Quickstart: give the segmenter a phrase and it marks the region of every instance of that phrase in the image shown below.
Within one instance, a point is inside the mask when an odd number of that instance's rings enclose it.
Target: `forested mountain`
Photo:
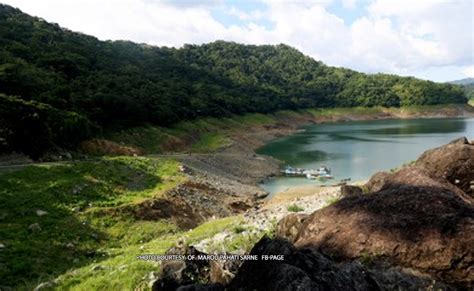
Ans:
[[[459,85],[461,85],[463,88],[468,99],[474,99],[474,78],[464,78],[466,79],[457,80],[449,82],[449,83]]]
[[[465,103],[467,99],[462,89],[458,86],[384,74],[368,75],[346,69],[327,66],[286,45],[264,46],[243,45],[230,42],[219,41],[199,46],[187,45],[179,49],[152,46],[124,41],[100,41],[94,37],[70,31],[59,26],[31,16],[9,6],[0,4],[0,94],[0,134],[0,152],[15,149],[18,144],[28,143],[40,137],[44,142],[31,155],[38,156],[46,149],[56,146],[73,146],[75,142],[92,134],[95,129],[120,123],[129,126],[146,123],[169,125],[180,120],[204,116],[218,116],[251,112],[272,112],[277,110],[316,107],[354,106],[397,106],[454,103]],[[63,128],[60,124],[67,124],[67,131]]]

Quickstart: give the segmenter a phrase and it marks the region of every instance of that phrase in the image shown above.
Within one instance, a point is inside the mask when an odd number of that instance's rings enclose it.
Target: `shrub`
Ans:
[[[293,212],[299,212],[304,211],[304,208],[301,207],[295,204],[291,204],[293,205],[289,205],[287,208],[288,211]]]
[[[49,105],[33,101],[27,101],[14,97],[0,94],[0,152],[6,152],[18,150],[28,155],[34,159],[38,159],[47,151],[56,147],[69,148],[73,148],[81,141],[91,136],[95,128],[89,120],[85,117],[76,113],[57,109]]]

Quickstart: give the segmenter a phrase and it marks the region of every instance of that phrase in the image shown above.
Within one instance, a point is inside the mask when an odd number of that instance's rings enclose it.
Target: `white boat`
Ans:
[[[281,171],[284,175],[289,176],[295,176],[306,177],[306,178],[311,180],[318,179],[332,179],[333,177],[331,174],[331,170],[325,166],[321,166],[319,169],[315,170],[311,169],[309,170],[297,168],[294,168],[288,165],[282,170]]]
[[[305,171],[304,169],[294,168],[290,166],[288,166],[282,171],[285,175],[292,176],[303,176],[305,175]]]
[[[316,176],[309,173],[307,173],[306,176],[307,179],[312,180],[313,180],[317,178]]]
[[[318,172],[318,176],[317,174],[318,179],[323,180],[327,179],[331,179],[334,177],[331,174],[331,170],[328,168],[324,166],[322,166],[317,170]]]

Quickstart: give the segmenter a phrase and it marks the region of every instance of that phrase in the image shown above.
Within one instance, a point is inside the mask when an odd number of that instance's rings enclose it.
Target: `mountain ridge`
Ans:
[[[268,113],[283,110],[296,110],[306,108],[372,106],[396,107],[414,105],[426,105],[468,102],[465,94],[459,86],[385,74],[368,75],[343,68],[330,67],[285,44],[275,45],[243,45],[232,42],[218,41],[201,45],[186,45],[179,49],[138,44],[128,41],[101,41],[92,36],[74,32],[25,13],[6,5],[0,5],[0,57],[3,61],[0,67],[0,93],[11,97],[0,97],[0,103],[10,103],[9,107],[3,110],[16,110],[19,116],[26,115],[26,108],[33,116],[22,128],[0,127],[2,138],[0,152],[16,151],[14,144],[28,143],[30,139],[49,135],[59,136],[47,121],[55,118],[46,115],[53,112],[37,109],[46,103],[56,109],[76,113],[86,118],[98,129],[117,125],[127,127],[151,123],[162,126],[169,126],[180,121],[206,116],[220,117],[253,112]],[[57,140],[47,137],[47,141],[35,156],[64,143],[60,139],[73,139],[66,133]],[[71,132],[81,131],[83,125],[69,120]],[[38,132],[32,131],[32,122],[41,122],[43,130]],[[14,120],[6,120],[7,113],[0,114],[3,124],[14,124]],[[23,101],[31,102],[27,107]]]
[[[469,85],[474,84],[474,78],[468,77],[469,78],[465,78],[451,81],[447,82],[448,83],[460,85]]]

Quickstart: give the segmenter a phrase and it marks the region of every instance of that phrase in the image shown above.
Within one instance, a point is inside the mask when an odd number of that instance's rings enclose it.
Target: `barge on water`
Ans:
[[[312,180],[316,179],[323,180],[327,179],[331,179],[334,177],[331,175],[331,171],[328,167],[322,166],[316,170],[310,170],[298,168],[294,168],[288,165],[281,171],[285,176],[296,177],[305,177]]]

